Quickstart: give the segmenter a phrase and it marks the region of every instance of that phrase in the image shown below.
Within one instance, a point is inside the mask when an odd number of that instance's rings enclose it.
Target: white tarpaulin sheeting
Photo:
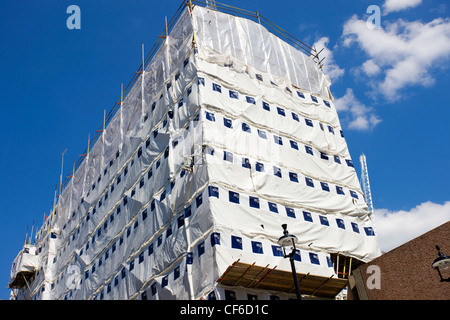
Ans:
[[[231,288],[217,286],[216,281],[234,261],[276,266],[280,270],[290,271],[289,262],[280,255],[281,249],[276,242],[282,233],[281,224],[288,223],[289,231],[299,237],[299,250],[295,261],[298,272],[327,277],[336,274],[330,254],[336,252],[368,262],[379,254],[378,243],[331,97],[328,78],[310,59],[276,37],[256,23],[196,6],[191,16],[187,8],[122,104],[61,195],[54,219],[46,222],[37,235],[36,242],[40,244],[38,269],[40,273],[30,285],[29,296],[35,299],[172,299],[225,298]],[[239,298],[247,291],[269,297],[271,292],[239,288],[234,291]],[[279,294],[285,298],[293,295]]]

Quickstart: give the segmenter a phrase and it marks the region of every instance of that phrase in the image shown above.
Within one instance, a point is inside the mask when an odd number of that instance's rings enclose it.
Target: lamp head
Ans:
[[[287,230],[287,225],[283,223],[282,227],[284,231],[283,232],[283,236],[280,237],[277,242],[280,246],[285,247],[291,247],[291,246],[295,247],[295,243],[299,242],[298,241],[297,237],[294,235],[289,234],[289,233]]]
[[[444,254],[440,251],[440,247],[437,245],[436,244],[436,248],[438,251],[438,256],[433,262],[432,266],[435,270],[436,269],[438,268],[442,270],[447,269],[450,265],[450,257]]]

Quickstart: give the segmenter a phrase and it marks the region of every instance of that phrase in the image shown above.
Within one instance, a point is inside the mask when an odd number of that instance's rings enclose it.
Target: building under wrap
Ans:
[[[370,216],[333,103],[329,77],[322,72],[317,54],[306,54],[271,32],[264,17],[256,13],[254,20],[222,12],[229,7],[216,5],[202,6],[194,2],[182,7],[161,38],[161,43],[143,64],[131,85],[104,123],[104,130],[92,141],[61,190],[54,210],[37,233],[33,244],[26,244],[13,263],[10,283],[12,299],[282,299],[296,298],[290,265],[277,241],[283,233],[282,224],[287,224],[289,232],[297,236],[299,241],[294,259],[303,298],[335,298],[347,284],[348,270],[362,262],[368,262],[381,254]]]

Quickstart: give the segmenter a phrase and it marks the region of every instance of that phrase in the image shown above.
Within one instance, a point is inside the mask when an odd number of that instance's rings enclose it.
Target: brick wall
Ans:
[[[450,256],[450,221],[392,250],[366,264],[362,265],[353,271],[350,281],[348,300],[362,299],[377,300],[450,300],[450,282],[440,282],[440,278],[437,272],[430,266],[438,255],[435,245],[439,245],[443,253]],[[379,288],[369,288],[376,284],[375,279],[377,267],[379,268]],[[450,277],[450,267],[445,272],[441,272],[445,278]]]

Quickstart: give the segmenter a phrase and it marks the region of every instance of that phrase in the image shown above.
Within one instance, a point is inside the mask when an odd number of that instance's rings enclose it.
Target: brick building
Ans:
[[[408,242],[353,270],[349,280],[348,300],[450,300],[450,282],[441,282],[438,273],[431,266],[438,253],[435,246],[439,245],[442,253],[450,256],[450,222],[446,222],[438,227]],[[441,272],[445,279],[450,278],[450,267]]]

